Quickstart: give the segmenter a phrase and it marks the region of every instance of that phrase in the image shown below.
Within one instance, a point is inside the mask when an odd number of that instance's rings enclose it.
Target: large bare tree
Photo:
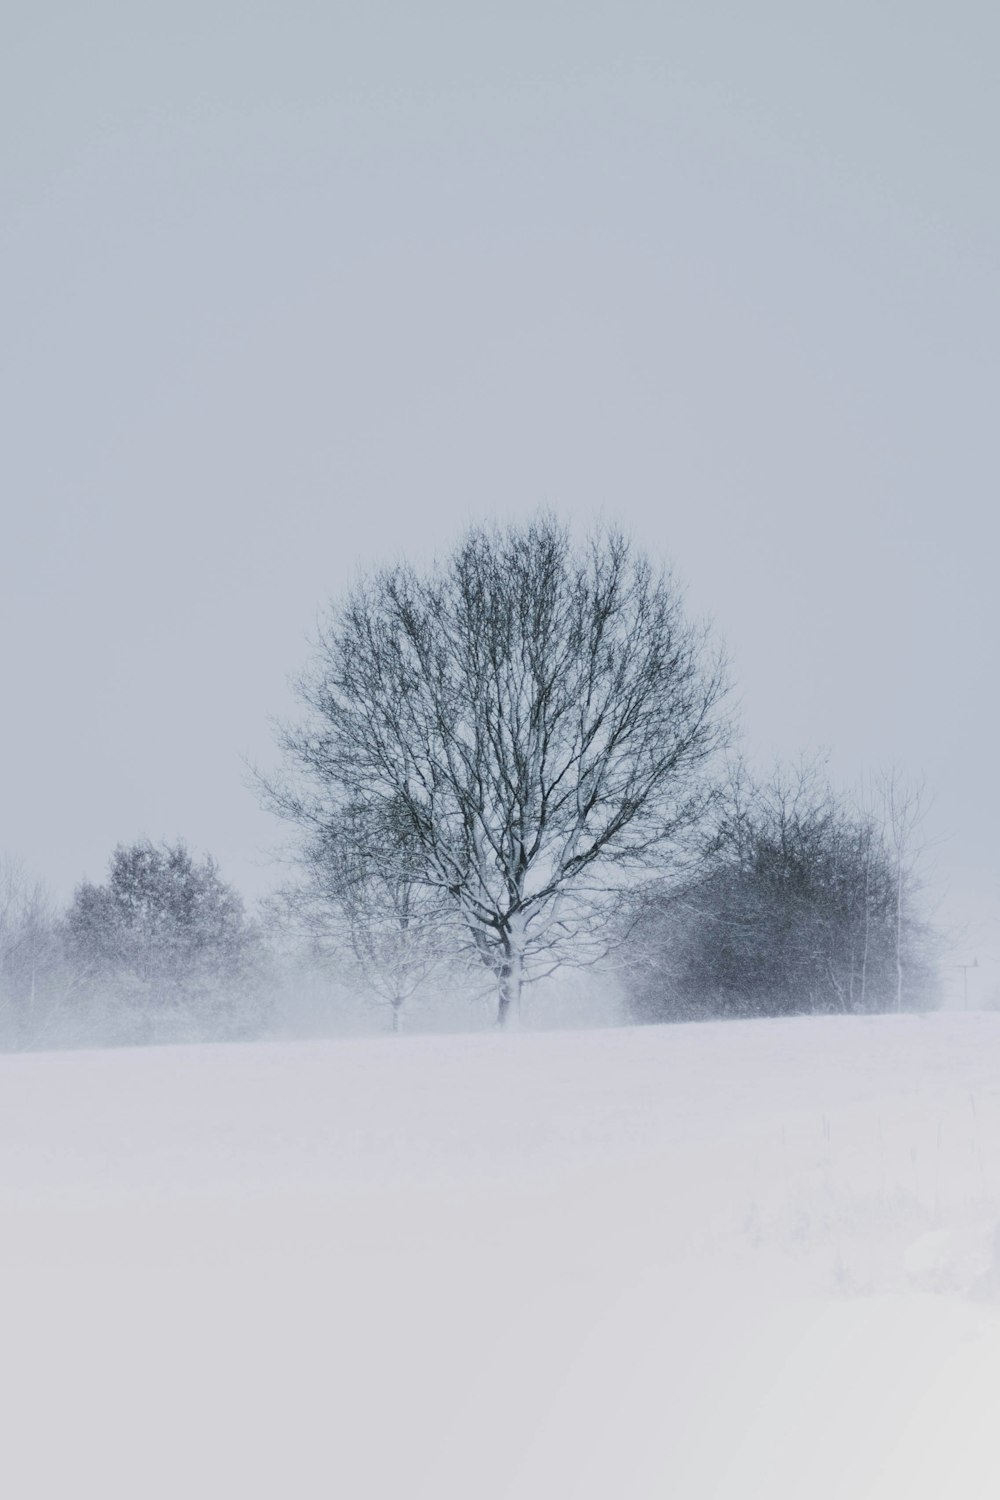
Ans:
[[[390,807],[402,830],[408,868],[428,890],[449,903],[465,941],[496,981],[500,1025],[519,1015],[522,985],[566,964],[592,961],[609,950],[624,894],[639,876],[661,870],[702,814],[708,792],[707,763],[725,736],[723,666],[704,629],[689,622],[670,573],[654,569],[620,533],[604,530],[578,549],[554,518],[543,516],[524,526],[473,529],[449,557],[423,574],[404,564],[376,572],[330,612],[320,630],[311,666],[298,685],[306,720],[283,731],[286,777],[267,785],[272,805],[303,828],[307,860],[332,847],[346,808],[367,809],[376,819]]]

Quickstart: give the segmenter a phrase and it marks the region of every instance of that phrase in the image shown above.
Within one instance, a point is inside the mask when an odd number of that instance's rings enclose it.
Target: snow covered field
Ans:
[[[3,1493],[14,1498],[404,1497],[408,1500],[606,1500],[610,1497],[967,1500],[1000,1494],[1000,1258],[1000,1017],[958,1016],[767,1021],[664,1028],[42,1054],[0,1057],[0,1191],[3,1315],[0,1372]]]

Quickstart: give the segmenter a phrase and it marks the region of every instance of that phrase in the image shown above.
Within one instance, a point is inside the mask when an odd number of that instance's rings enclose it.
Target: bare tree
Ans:
[[[252,1033],[261,1021],[260,967],[261,951],[257,930],[247,921],[239,894],[224,882],[212,858],[195,859],[183,843],[160,846],[144,839],[116,848],[109,863],[107,882],[100,886],[85,882],[78,886],[64,921],[66,956],[78,983],[80,1008],[87,1011],[91,1034],[122,1043],[197,1035],[238,1036]]]
[[[37,1045],[45,1036],[60,985],[60,956],[56,916],[44,887],[30,878],[19,860],[4,855],[0,860],[0,1039],[12,1046]]]
[[[918,888],[917,870],[922,849],[917,838],[926,813],[926,794],[923,782],[907,782],[895,766],[881,772],[875,779],[875,790],[881,806],[886,832],[886,839],[892,864],[894,893],[894,934],[896,985],[896,1010],[903,1010],[906,973],[907,930],[914,920],[911,907]]]
[[[686,621],[678,588],[668,574],[657,571],[617,532],[603,532],[575,550],[564,527],[545,515],[523,527],[473,529],[446,560],[424,575],[404,565],[375,573],[331,613],[320,631],[311,668],[298,686],[308,719],[283,731],[286,779],[265,784],[272,807],[301,826],[311,852],[336,835],[347,807],[380,817],[388,807],[401,819],[419,883],[448,903],[470,946],[496,983],[499,1024],[518,1017],[522,985],[564,965],[597,960],[614,940],[623,893],[638,876],[657,872],[699,821],[709,796],[705,765],[725,738],[723,668],[703,629]]]
[[[0,1046],[36,1047],[50,1040],[59,1007],[65,1003],[68,977],[63,965],[57,915],[44,885],[29,875],[19,859],[0,855]]]
[[[321,829],[303,852],[303,880],[283,891],[280,902],[297,927],[309,937],[313,956],[333,966],[338,978],[389,1006],[392,1031],[399,1032],[407,1005],[432,977],[454,968],[455,924],[453,911],[438,890],[423,881],[418,851],[398,810],[351,807],[335,822]]]
[[[714,830],[695,878],[656,896],[639,920],[629,950],[627,984],[634,1013],[642,1019],[669,1019],[708,1015],[771,1015],[824,1011],[851,1013],[922,1007],[935,999],[934,932],[920,914],[910,811],[903,798],[896,781],[895,802],[882,801],[863,785],[856,799],[836,793],[818,760],[775,769],[761,782],[738,760],[721,787]]]

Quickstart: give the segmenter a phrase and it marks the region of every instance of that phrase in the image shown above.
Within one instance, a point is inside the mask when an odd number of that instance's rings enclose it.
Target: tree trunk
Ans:
[[[524,957],[525,927],[523,913],[516,909],[508,915],[506,928],[501,937],[503,957],[498,974],[498,1004],[497,1025],[501,1028],[517,1028],[521,1021],[521,998],[524,975]]]
[[[498,978],[498,1003],[497,1026],[502,1029],[513,1029],[519,1026],[521,1018],[521,1002],[522,980],[521,964],[519,958],[512,956],[501,967]]]

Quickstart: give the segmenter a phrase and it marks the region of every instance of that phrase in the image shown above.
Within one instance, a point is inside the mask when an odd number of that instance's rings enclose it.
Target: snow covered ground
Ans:
[[[733,1023],[666,1028],[42,1054],[0,1057],[0,1194],[3,1307],[0,1371],[3,1493],[15,1498],[401,1497],[411,1500],[578,1500],[643,1497],[793,1500],[973,1500],[1000,1495],[1000,1017],[944,1016]]]

